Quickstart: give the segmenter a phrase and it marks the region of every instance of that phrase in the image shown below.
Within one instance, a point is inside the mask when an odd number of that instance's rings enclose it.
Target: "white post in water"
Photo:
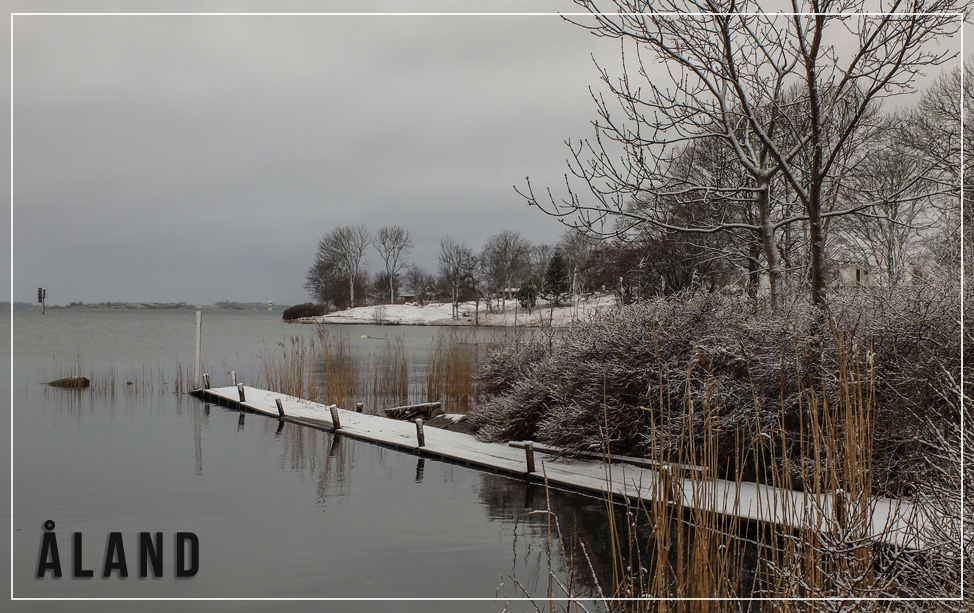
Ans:
[[[200,364],[201,342],[201,311],[196,311],[195,326],[195,350],[194,373],[194,385],[193,389],[196,390],[200,388]]]

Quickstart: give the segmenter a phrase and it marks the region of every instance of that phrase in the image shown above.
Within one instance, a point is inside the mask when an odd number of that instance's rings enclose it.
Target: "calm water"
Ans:
[[[548,591],[547,516],[533,511],[546,507],[544,490],[515,479],[403,453],[252,414],[243,414],[173,393],[177,362],[187,368],[193,363],[194,311],[71,310],[14,314],[12,382],[13,444],[13,591],[15,597],[116,598],[188,597],[193,598],[514,598],[545,595]],[[219,385],[231,369],[248,381],[259,370],[262,357],[295,335],[311,339],[315,327],[281,323],[279,312],[204,311],[203,360]],[[565,531],[576,533],[597,551],[605,537],[605,506],[600,499],[553,491],[551,503]],[[333,330],[348,337],[357,358],[365,359],[379,341],[360,336],[402,337],[412,360],[426,356],[436,328],[348,326]],[[139,579],[137,537],[143,531],[164,533],[164,578]],[[74,369],[88,375],[115,372],[115,394],[55,389],[41,384]],[[45,520],[54,520],[64,578],[35,579]],[[199,536],[199,573],[193,578],[174,578],[174,533],[191,532]],[[122,532],[130,577],[101,579],[109,532]],[[460,609],[419,601],[396,603],[396,611],[460,610],[501,611],[505,601],[465,602]],[[71,578],[74,531],[83,537],[82,567],[96,570],[92,579]],[[564,578],[564,562],[555,554],[552,571]],[[534,610],[530,602],[511,603],[511,611]],[[591,576],[581,573],[582,590],[591,590]],[[355,603],[355,610],[370,610],[367,603]],[[93,602],[88,608],[101,611],[105,604]]]

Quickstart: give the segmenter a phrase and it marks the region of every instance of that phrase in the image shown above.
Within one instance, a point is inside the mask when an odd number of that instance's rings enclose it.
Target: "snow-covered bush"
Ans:
[[[872,440],[872,479],[877,491],[901,492],[917,482],[918,460],[927,454],[927,441],[916,439],[914,424],[956,421],[957,415],[943,399],[943,372],[960,378],[960,297],[956,288],[916,283],[889,290],[859,287],[831,296],[829,314],[800,301],[772,314],[763,301],[732,293],[679,294],[614,309],[585,324],[559,332],[552,345],[521,341],[496,351],[485,361],[480,374],[484,396],[472,418],[480,437],[489,440],[530,439],[575,450],[610,448],[612,453],[650,456],[687,463],[700,463],[697,454],[709,432],[716,448],[717,468],[727,477],[766,480],[759,466],[772,463],[779,478],[787,472],[793,487],[803,487],[808,465],[825,461],[810,448],[810,431],[829,425],[828,407],[839,405],[841,393],[859,395],[861,409],[869,412]],[[775,441],[775,452],[758,459],[749,441],[762,434]]]

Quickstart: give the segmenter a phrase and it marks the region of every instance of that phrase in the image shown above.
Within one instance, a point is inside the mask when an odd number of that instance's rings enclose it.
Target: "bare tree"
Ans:
[[[435,276],[428,273],[418,266],[414,265],[407,269],[405,277],[405,283],[412,291],[417,302],[425,304],[430,297],[436,286],[436,280]]]
[[[546,270],[553,251],[552,247],[547,244],[538,244],[531,247],[529,256],[530,262],[529,280],[538,288],[542,287]]]
[[[922,246],[921,238],[943,219],[943,215],[932,204],[935,185],[932,181],[922,179],[929,173],[920,167],[925,161],[907,146],[897,126],[910,117],[893,115],[885,135],[870,147],[870,154],[843,190],[841,197],[850,202],[865,201],[874,203],[872,207],[856,216],[836,219],[835,244],[852,259],[876,270],[870,277],[885,285],[895,285],[906,278],[908,265],[918,260]]]
[[[381,228],[374,240],[373,244],[380,254],[384,263],[387,276],[388,274],[390,303],[395,303],[395,281],[397,276],[406,265],[403,257],[413,246],[409,233],[406,229],[397,225],[386,225]]]
[[[927,241],[933,261],[944,270],[949,278],[958,279],[961,267],[960,232],[962,227],[968,233],[963,240],[968,247],[974,245],[974,207],[967,206],[962,212],[960,205],[961,172],[960,153],[964,151],[964,199],[969,203],[974,201],[974,127],[970,123],[974,115],[974,55],[965,60],[962,81],[960,68],[939,77],[924,93],[917,105],[897,130],[897,134],[914,158],[922,160],[933,171],[926,179],[940,190],[930,202],[941,215],[938,232],[930,233]],[[961,137],[961,106],[962,102],[964,122],[963,141]]]
[[[322,288],[328,283],[340,280],[348,284],[349,290],[349,307],[355,307],[355,290],[357,284],[362,284],[363,271],[366,250],[370,243],[370,234],[365,224],[356,226],[341,226],[326,234],[319,242],[315,262],[308,274],[308,286]]]
[[[959,30],[964,0],[916,0],[907,7],[899,0],[866,4],[865,0],[792,0],[792,14],[763,14],[757,0],[575,0],[591,14],[591,21],[575,22],[598,36],[619,39],[623,44],[622,71],[618,79],[600,67],[602,80],[621,109],[621,118],[600,95],[593,94],[598,112],[595,141],[570,142],[570,172],[584,183],[590,195],[584,201],[569,180],[567,198],[538,200],[529,183],[521,193],[535,206],[589,232],[607,232],[619,236],[648,223],[663,229],[703,235],[736,230],[753,233],[759,237],[770,284],[772,306],[780,305],[783,264],[775,234],[796,223],[806,231],[812,302],[825,303],[825,227],[829,218],[866,211],[873,203],[858,203],[847,208],[831,208],[837,184],[858,161],[854,144],[870,127],[868,119],[881,99],[909,91],[916,74],[955,55],[950,46],[930,44]],[[676,154],[701,139],[714,139],[732,154],[749,179],[746,184],[721,185],[704,174],[674,178],[669,171]],[[750,216],[712,217],[689,223],[671,223],[654,204],[676,197],[692,198],[701,203],[735,203],[754,212]],[[775,181],[788,191],[782,203],[772,201]],[[673,16],[691,10],[697,15]],[[792,200],[798,207],[782,206]]]
[[[529,268],[530,243],[518,232],[505,230],[490,237],[486,242],[482,252],[481,264],[486,283],[490,291],[501,300],[501,312],[504,311],[504,294],[509,288],[518,287],[527,275]]]
[[[453,319],[459,319],[459,302],[461,291],[471,283],[476,263],[476,259],[473,253],[464,243],[456,241],[448,236],[440,240],[441,247],[439,257],[439,268],[441,277],[451,296],[453,308],[452,313]]]

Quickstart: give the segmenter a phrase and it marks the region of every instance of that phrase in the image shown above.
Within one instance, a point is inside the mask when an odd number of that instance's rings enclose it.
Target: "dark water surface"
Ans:
[[[502,598],[450,604],[413,601],[394,603],[396,611],[502,611],[506,598],[543,597],[548,591],[548,515],[533,512],[546,508],[546,491],[523,481],[371,445],[252,414],[243,414],[175,393],[176,364],[193,365],[194,310],[86,310],[66,309],[14,314],[12,380],[13,596],[24,598]],[[250,382],[267,352],[297,336],[311,339],[315,327],[282,324],[279,312],[204,311],[203,360],[219,385],[231,369]],[[551,503],[566,533],[576,533],[597,550],[604,536],[605,504],[599,499],[551,491]],[[334,334],[347,334],[356,356],[366,355],[375,342],[360,335],[402,337],[412,360],[426,357],[435,327],[336,326]],[[139,578],[139,532],[163,532],[163,578]],[[175,533],[192,531],[199,539],[199,572],[192,578],[175,578]],[[45,521],[53,519],[64,577],[36,579]],[[129,577],[101,578],[110,532],[122,533]],[[75,371],[107,381],[114,372],[114,384],[80,392],[50,388],[41,383]],[[94,570],[94,578],[72,578],[72,533],[82,533],[82,568]],[[111,603],[76,602],[70,610],[105,610]],[[345,603],[349,610],[388,610],[377,603]],[[565,577],[564,563],[556,551],[550,564],[556,576]],[[580,572],[581,591],[591,595],[591,574]],[[529,602],[511,602],[510,611],[534,610]],[[33,603],[29,610],[62,608],[60,603]],[[167,603],[138,603],[162,610]]]

